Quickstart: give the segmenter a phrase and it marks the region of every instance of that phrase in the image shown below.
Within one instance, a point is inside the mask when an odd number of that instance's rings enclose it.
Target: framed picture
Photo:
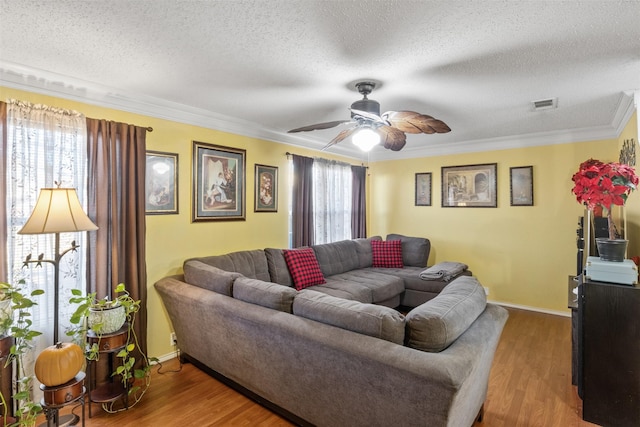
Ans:
[[[170,214],[178,214],[178,154],[153,151],[146,151],[145,201],[145,210],[147,215]]]
[[[246,170],[245,164],[246,150],[214,145],[201,142],[193,141],[192,158],[192,222],[215,220],[245,220],[245,192]]]
[[[432,173],[415,173],[415,206],[431,206],[432,204],[431,200],[432,182]]]
[[[278,202],[277,194],[278,184],[278,167],[256,164],[255,165],[255,193],[254,212],[277,212]]]
[[[442,181],[442,207],[497,207],[497,181],[496,177],[497,165],[496,163],[484,164],[441,167]]]
[[[511,206],[533,206],[534,202],[533,187],[533,166],[523,166],[519,167],[510,167],[510,198]]]

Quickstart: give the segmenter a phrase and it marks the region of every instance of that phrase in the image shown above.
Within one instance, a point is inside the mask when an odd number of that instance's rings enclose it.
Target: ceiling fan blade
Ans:
[[[385,148],[389,149],[393,151],[399,151],[405,146],[406,142],[406,137],[405,133],[398,129],[394,127],[390,126],[380,126],[377,130],[381,137],[381,142]]]
[[[430,134],[437,133],[448,133],[451,129],[443,122],[430,116],[411,111],[390,111],[383,114],[382,117],[387,119],[392,126],[404,132],[413,134],[422,133]]]
[[[335,121],[316,124],[306,126],[294,129],[288,131],[288,133],[293,133],[298,132],[318,130],[326,129],[335,127],[341,124],[348,123],[352,122],[352,120],[338,120],[340,121]]]
[[[340,142],[349,137],[358,127],[354,127],[352,128],[346,129],[342,131],[333,139],[326,145],[322,148],[322,152],[323,151]]]

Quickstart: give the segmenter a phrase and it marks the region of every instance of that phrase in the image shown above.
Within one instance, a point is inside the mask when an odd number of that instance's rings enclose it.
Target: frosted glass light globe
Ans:
[[[352,136],[352,142],[362,150],[366,152],[370,151],[374,146],[380,143],[380,135],[376,132],[369,128],[365,128],[360,130]]]

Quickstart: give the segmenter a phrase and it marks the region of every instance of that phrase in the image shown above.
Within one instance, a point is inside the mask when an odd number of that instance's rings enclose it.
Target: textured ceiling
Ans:
[[[397,154],[376,147],[370,160],[416,155],[478,150],[611,137],[619,129],[621,118],[634,108],[629,95],[640,88],[640,1],[352,1],[272,0],[186,1],[166,0],[56,1],[0,0],[0,84],[293,144],[319,148],[336,135],[340,128],[293,135],[286,130],[319,122],[349,119],[348,105],[361,98],[348,84],[367,77],[383,82],[370,97],[380,102],[382,110],[412,110],[439,118],[451,127],[451,133],[435,135],[409,135],[407,147]],[[531,101],[558,97],[558,109],[532,112]],[[340,154],[360,155],[347,140],[330,150]]]

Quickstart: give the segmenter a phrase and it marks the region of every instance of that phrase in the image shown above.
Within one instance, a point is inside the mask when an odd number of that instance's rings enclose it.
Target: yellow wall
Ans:
[[[490,289],[489,299],[509,304],[533,307],[551,311],[565,311],[567,306],[567,276],[576,272],[576,232],[579,216],[583,214],[583,210],[571,193],[572,184],[571,177],[581,162],[591,157],[606,161],[618,160],[619,151],[618,140],[610,140],[535,147],[404,160],[370,163],[371,213],[370,234],[386,235],[391,232],[409,235],[426,236],[431,240],[432,248],[429,264],[444,261],[460,261],[466,263],[484,286]],[[497,208],[463,208],[441,207],[441,166],[497,163]],[[509,167],[533,165],[534,179],[534,207],[510,206]],[[414,206],[414,173],[432,172],[432,207]],[[628,202],[631,207],[628,220],[637,232],[639,222],[638,211],[638,195],[634,193]]]
[[[571,194],[571,176],[581,162],[592,156],[604,161],[617,160],[620,145],[625,138],[639,139],[635,116],[618,139],[613,140],[382,162],[370,164],[368,188],[368,229],[370,235],[385,235],[390,232],[429,237],[432,243],[431,263],[446,260],[458,260],[468,263],[483,285],[490,289],[490,300],[550,310],[566,311],[566,276],[575,272],[575,244],[577,221],[583,210]],[[179,215],[163,215],[147,216],[147,250],[149,337],[149,356],[161,357],[173,351],[168,344],[170,326],[165,312],[152,284],[163,276],[180,273],[185,258],[247,249],[288,246],[287,193],[288,184],[286,151],[311,156],[319,153],[286,145],[48,96],[0,87],[0,99],[12,98],[77,110],[90,117],[126,122],[155,128],[147,137],[147,149],[179,153]],[[191,223],[191,149],[193,140],[246,149],[246,221],[228,221]],[[498,163],[498,208],[440,208],[440,166]],[[255,162],[279,167],[278,213],[253,213],[253,175]],[[509,207],[509,166],[534,165],[534,207]],[[418,172],[432,172],[432,207],[414,207],[414,174]],[[627,207],[629,228],[637,238],[630,243],[636,253],[640,252],[640,195],[633,194]],[[324,152],[322,157],[339,158]]]

